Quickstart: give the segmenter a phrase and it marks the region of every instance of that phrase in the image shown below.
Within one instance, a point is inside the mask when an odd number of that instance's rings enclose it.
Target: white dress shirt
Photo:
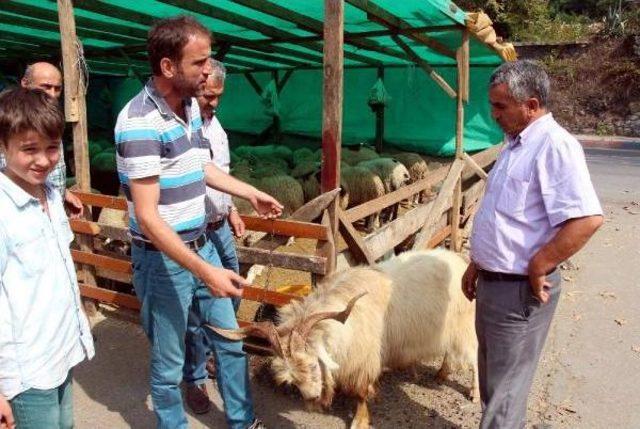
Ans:
[[[46,185],[49,216],[45,213],[37,200],[0,172],[0,394],[10,399],[29,389],[52,389],[62,384],[71,368],[86,358],[93,358],[94,346],[87,319],[82,310],[75,270],[69,248],[73,235],[59,194],[50,184]]]
[[[562,223],[569,219],[602,214],[602,210],[590,178],[583,150],[579,142],[555,121],[552,114],[548,113],[532,123],[514,139],[508,139],[488,177],[486,190],[479,210],[474,219],[471,241],[471,259],[482,269],[495,272],[527,274],[529,262],[539,249],[553,238],[559,230]]]
[[[210,143],[212,154],[212,161],[216,166],[226,173],[230,172],[230,156],[228,138],[226,133],[215,115],[210,119],[204,119],[203,124],[203,133]],[[233,205],[232,200],[230,195],[216,190],[207,185],[207,190],[206,206],[208,221],[215,222],[227,216],[229,212],[229,208]]]

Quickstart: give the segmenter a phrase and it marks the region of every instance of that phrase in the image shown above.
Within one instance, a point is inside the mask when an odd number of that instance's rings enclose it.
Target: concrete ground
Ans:
[[[529,403],[529,425],[538,427],[569,428],[640,428],[640,316],[638,309],[640,294],[640,151],[588,149],[587,154],[592,177],[604,208],[607,222],[585,249],[565,265],[563,293]],[[80,429],[151,428],[155,425],[148,390],[148,342],[138,325],[104,316],[95,319],[96,355],[93,361],[80,365],[74,372],[74,392],[76,427]],[[479,406],[466,400],[464,393],[470,382],[470,374],[457,374],[451,382],[441,386],[434,383],[435,365],[419,369],[418,379],[407,373],[387,374],[382,378],[379,397],[371,406],[373,424],[377,428],[477,428],[480,413]],[[306,412],[295,393],[275,388],[261,358],[255,356],[252,360],[253,381],[252,385],[258,414],[270,428],[310,428],[333,429],[348,427],[354,408],[353,402],[338,398],[331,412],[324,414]],[[219,397],[212,383],[209,387],[214,404],[213,410],[204,416],[188,416],[192,428],[226,428]]]

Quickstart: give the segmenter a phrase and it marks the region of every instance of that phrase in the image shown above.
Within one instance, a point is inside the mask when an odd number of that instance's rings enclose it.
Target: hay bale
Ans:
[[[284,206],[283,211],[283,217],[287,217],[302,206],[304,203],[304,192],[299,182],[291,176],[285,175],[276,175],[278,176],[265,177],[258,181],[256,187],[262,191],[274,197]]]
[[[129,223],[129,216],[127,210],[123,210],[108,208],[102,208],[102,209],[98,218],[98,223],[105,224],[114,227],[123,228],[127,228]]]

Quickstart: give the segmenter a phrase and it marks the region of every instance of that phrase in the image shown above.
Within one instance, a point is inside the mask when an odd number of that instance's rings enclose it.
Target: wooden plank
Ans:
[[[305,255],[246,247],[237,245],[236,250],[238,257],[240,263],[253,265],[256,264],[274,266],[289,269],[304,271],[319,274],[325,274],[326,270],[326,258],[318,256]]]
[[[302,299],[302,298],[296,295],[281,293],[251,286],[243,287],[243,294],[242,299],[259,302],[265,304],[271,304],[277,306],[287,305],[291,300]]]
[[[412,26],[401,18],[394,15],[377,5],[373,1],[367,0],[347,0],[348,3],[368,13],[369,20],[377,22],[391,29],[395,29],[403,30],[410,29]],[[422,34],[416,34],[408,31],[405,35],[415,41],[427,46],[437,52],[448,57],[455,58],[455,53],[445,45],[426,35]]]
[[[89,252],[71,249],[71,254],[74,261],[81,264],[85,264],[123,273],[132,273],[132,266],[130,262],[106,256],[96,254]]]
[[[451,225],[446,225],[436,232],[430,239],[425,247],[430,249],[436,247],[444,241],[451,233]]]
[[[321,194],[317,197],[306,203],[287,218],[289,220],[305,222],[312,222],[321,216],[323,212],[328,206],[339,195],[340,189],[335,189],[329,192]],[[257,247],[270,250],[286,244],[289,238],[280,236],[270,237],[266,241],[267,234],[263,233],[254,233],[251,238],[245,239],[245,244],[249,247]]]
[[[64,102],[65,120],[72,123],[73,146],[76,182],[79,190],[85,192],[90,191],[90,177],[88,139],[88,129],[86,109],[86,85],[85,78],[79,68],[80,61],[78,49],[80,44],[77,38],[72,0],[57,0],[63,68]],[[92,266],[79,265],[79,275],[84,281],[95,283],[95,271]],[[75,239],[82,252],[92,253],[92,237],[80,235]],[[91,210],[86,208],[83,215],[86,220],[91,220]]]
[[[444,182],[431,210],[424,221],[423,226],[416,238],[413,248],[415,249],[419,249],[426,245],[433,233],[433,225],[436,220],[439,219],[447,204],[447,202],[452,196],[455,185],[460,178],[460,174],[465,164],[461,159],[456,159],[452,165],[447,177]]]
[[[73,193],[86,205],[98,207],[117,209],[124,210],[128,210],[127,203],[125,198],[99,194],[96,194],[88,192],[84,192],[73,190]]]
[[[406,43],[402,41],[400,37],[396,35],[391,35],[392,38],[395,42],[411,59],[414,62],[423,69],[423,71],[437,83],[451,98],[456,98],[456,93],[446,81],[423,59],[416,54]]]
[[[456,53],[457,74],[456,115],[456,160],[462,160],[464,152],[464,94],[466,83],[464,50],[461,46]],[[462,178],[459,176],[454,187],[451,215],[451,235],[450,248],[458,253],[461,249],[462,241],[460,234],[460,226],[461,216],[460,212],[462,201]],[[463,30],[463,47],[465,43],[464,36],[466,34]],[[468,55],[468,34],[466,40]]]
[[[311,223],[288,220],[270,219],[264,219],[254,216],[240,215],[245,224],[247,230],[260,231],[277,235],[284,235],[302,238],[309,238],[319,240],[328,240],[328,232],[326,228],[320,225]]]
[[[451,222],[450,220],[451,230],[451,238],[450,249],[456,252],[460,252],[462,244],[462,238],[460,234],[461,212],[462,198],[461,179],[459,176],[455,184],[452,201],[452,206],[450,214]]]
[[[339,229],[352,254],[359,262],[371,265],[375,264],[375,259],[371,253],[365,241],[355,229],[352,224],[347,218],[344,212],[339,208],[337,212],[339,224]]]
[[[123,283],[132,284],[132,274],[121,273],[116,271],[108,270],[100,268],[96,268],[96,276],[99,278],[103,278],[116,281]]]
[[[479,166],[476,162],[468,153],[464,153],[463,156],[464,159],[467,164],[481,179],[486,180],[488,177],[488,175],[484,169]]]
[[[76,219],[69,219],[70,226],[72,231],[76,233],[85,234],[93,236],[100,234],[101,230],[98,224],[86,220]]]
[[[104,224],[102,223],[95,223],[100,229],[99,236],[109,238],[113,240],[117,240],[125,242],[130,242],[131,238],[130,233],[128,227],[122,228]]]
[[[81,296],[97,300],[101,302],[107,303],[138,311],[141,309],[141,305],[136,296],[124,293],[108,290],[91,284],[79,283],[79,287]]]
[[[378,259],[394,248],[421,228],[423,224],[423,220],[432,209],[434,202],[432,201],[426,204],[422,204],[410,210],[400,217],[385,225],[364,239],[367,247],[369,249],[374,260]]]

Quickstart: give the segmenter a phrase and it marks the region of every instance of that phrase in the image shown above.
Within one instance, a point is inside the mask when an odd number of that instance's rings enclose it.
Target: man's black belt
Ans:
[[[479,269],[479,275],[486,281],[527,281],[530,277],[527,275],[521,274],[507,273],[495,272]],[[550,275],[557,269],[555,267],[545,275]]]
[[[205,234],[203,234],[195,240],[189,241],[184,243],[188,248],[196,252],[203,248],[206,243],[207,239]],[[157,247],[150,242],[145,241],[137,239],[132,239],[132,243],[137,246],[145,249],[151,251],[161,251]]]
[[[226,216],[217,221],[208,223],[207,227],[207,231],[215,231],[222,227],[224,225],[227,218],[226,219]]]

